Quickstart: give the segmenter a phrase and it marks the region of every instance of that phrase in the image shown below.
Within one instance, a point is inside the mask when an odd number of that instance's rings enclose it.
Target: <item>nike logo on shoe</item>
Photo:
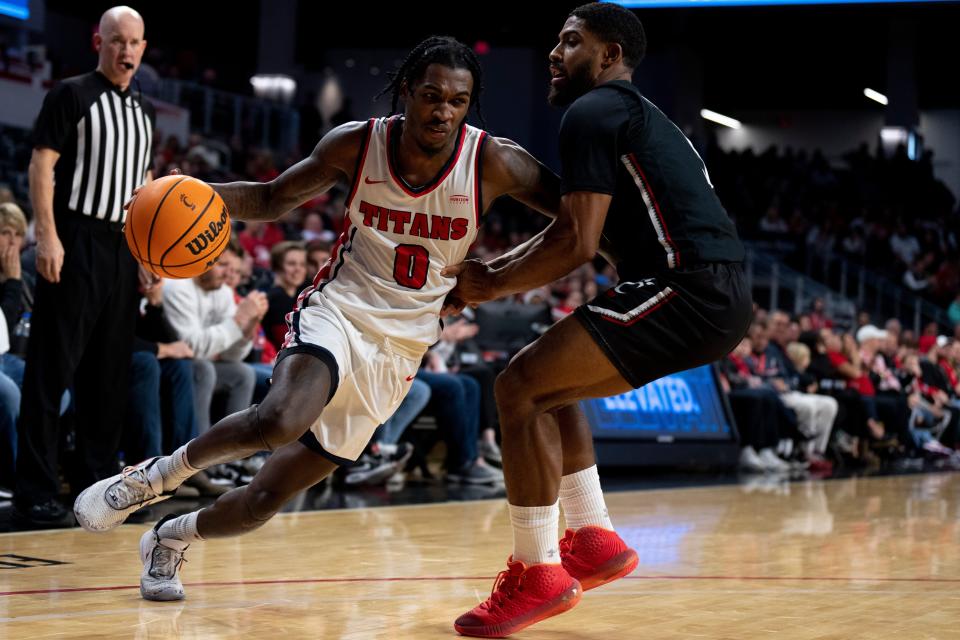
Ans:
[[[415,376],[416,375],[412,375],[407,377],[406,376],[406,381],[409,382],[414,380]]]

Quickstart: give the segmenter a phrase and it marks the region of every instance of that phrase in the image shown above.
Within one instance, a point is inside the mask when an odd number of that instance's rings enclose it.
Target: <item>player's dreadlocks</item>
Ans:
[[[442,36],[430,36],[413,48],[397,71],[389,73],[390,83],[376,96],[378,98],[392,91],[392,113],[397,113],[401,87],[405,81],[408,88],[412,88],[421,78],[430,64],[439,64],[456,69],[467,69],[473,76],[473,88],[470,100],[472,106],[476,109],[481,125],[485,127],[485,121],[481,110],[480,99],[482,91],[482,73],[478,58],[472,49],[452,37]]]

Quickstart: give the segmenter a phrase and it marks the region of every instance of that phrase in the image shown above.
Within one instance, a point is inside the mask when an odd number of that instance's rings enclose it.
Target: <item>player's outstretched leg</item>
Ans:
[[[327,401],[332,382],[328,365],[311,355],[300,353],[281,359],[274,372],[274,383],[263,403],[226,417],[206,432],[167,456],[156,457],[126,468],[121,473],[93,484],[78,495],[74,505],[74,512],[80,525],[88,531],[106,531],[119,525],[132,513],[143,507],[169,498],[184,481],[199,471],[214,465],[244,458],[259,451],[276,449],[299,438],[320,415]]]
[[[276,514],[282,506],[300,492],[316,484],[334,470],[336,465],[299,442],[293,442],[280,448],[266,462],[249,485],[235,489],[220,497],[210,507],[181,516],[167,516],[144,534],[140,542],[140,554],[143,565],[140,588],[142,597],[148,600],[166,601],[184,599],[185,593],[178,573],[187,547],[210,538],[240,535],[260,527]]]

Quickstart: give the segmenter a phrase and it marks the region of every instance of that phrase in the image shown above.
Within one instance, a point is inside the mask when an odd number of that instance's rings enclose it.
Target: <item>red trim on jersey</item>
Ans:
[[[477,148],[475,156],[474,178],[475,184],[474,196],[475,204],[474,208],[475,212],[476,227],[479,230],[482,213],[481,209],[482,205],[481,196],[482,169],[481,165],[482,161],[482,154],[487,134],[485,131],[481,131],[477,144]]]
[[[459,159],[466,137],[466,123],[463,124],[459,133],[459,141],[455,151],[442,175],[436,178],[434,182],[425,188],[419,191],[414,191],[410,189],[398,175],[395,171],[393,166],[390,142],[390,137],[393,126],[399,116],[395,116],[387,121],[386,146],[387,165],[390,174],[396,185],[400,187],[409,197],[417,198],[429,194],[442,184],[455,167]]]
[[[368,122],[362,146],[363,150],[357,165],[348,197],[346,201],[346,208],[349,209],[356,194],[363,171],[364,164],[366,159],[375,119],[371,118]]]
[[[342,253],[345,244],[349,238],[349,233],[352,226],[349,217],[348,212],[344,221],[344,229],[332,249],[331,256],[318,271],[311,285],[305,288],[299,295],[294,305],[293,310],[284,316],[289,328],[281,349],[286,348],[293,338],[292,315],[302,310],[303,303],[312,293],[316,292],[322,283],[329,280],[331,269]]]
[[[348,212],[345,217],[344,222],[344,228],[331,251],[331,256],[318,272],[313,282],[313,287],[319,287],[321,283],[329,279],[330,273],[333,266],[340,257],[344,246],[349,239],[352,224]]]
[[[679,294],[675,291],[671,291],[671,293],[666,296],[660,301],[636,317],[624,322],[599,313],[600,318],[606,321],[623,326],[630,326],[652,313],[666,304],[670,300]]]
[[[680,266],[681,262],[680,253],[677,246],[673,241],[670,235],[664,218],[661,211],[650,182],[645,175],[635,155],[632,152],[629,157],[634,167],[637,171],[647,190],[654,205],[655,211],[662,227],[666,241],[673,250],[674,254],[675,266]]]

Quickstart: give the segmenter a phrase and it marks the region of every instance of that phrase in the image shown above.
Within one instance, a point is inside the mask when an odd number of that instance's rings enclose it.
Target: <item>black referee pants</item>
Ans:
[[[77,465],[71,478],[74,492],[117,472],[117,454],[122,428],[139,294],[137,267],[118,225],[76,214],[56,217],[57,231],[65,251],[60,283],[52,284],[38,274],[26,361],[18,434],[16,502],[26,508],[59,495],[58,446],[60,439],[59,403],[64,390],[73,387],[76,422]]]

